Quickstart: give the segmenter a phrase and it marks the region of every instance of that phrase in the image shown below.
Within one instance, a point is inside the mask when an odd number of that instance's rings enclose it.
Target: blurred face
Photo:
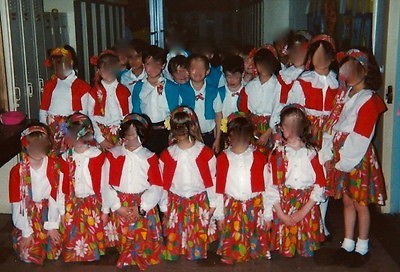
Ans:
[[[200,82],[204,81],[205,77],[209,74],[209,67],[206,67],[205,63],[200,59],[193,59],[190,64],[189,67],[189,73],[190,79],[194,82]]]
[[[231,88],[235,88],[241,85],[242,78],[242,74],[240,72],[230,73],[232,72],[227,72],[225,73],[225,77],[228,87]]]
[[[48,137],[32,138],[28,136],[27,135],[28,145],[26,148],[26,151],[29,156],[30,157],[36,160],[39,160],[44,158],[47,154],[47,153],[49,146],[49,140],[46,138]]]
[[[339,70],[339,78],[340,80],[344,80],[348,86],[353,86],[361,82],[365,79],[366,73],[366,71],[362,65],[357,61],[353,59],[350,59],[343,64],[342,65]]]
[[[58,78],[63,79],[64,79],[70,75],[73,71],[73,63],[72,59],[65,57],[59,56],[55,56],[57,57],[52,57],[52,63],[54,68],[55,74]]]
[[[125,142],[129,142],[136,141],[138,138],[137,130],[135,126],[131,125],[127,130],[125,133],[125,134],[124,138]]]
[[[254,74],[255,68],[254,62],[252,57],[246,56],[248,57],[244,58],[244,69],[245,73],[250,74]]]
[[[255,66],[258,74],[263,75],[271,75],[272,73],[269,68],[268,68],[266,64],[262,63],[256,63]]]
[[[127,56],[129,66],[134,70],[143,67],[142,59],[142,55],[137,53],[135,50],[129,48]]]
[[[164,66],[166,65],[159,61],[155,61],[152,57],[148,57],[144,64],[146,73],[147,73],[148,77],[153,78],[159,77],[160,76],[162,71],[164,68]]]
[[[281,130],[284,138],[288,140],[298,138],[299,136],[297,132],[298,131],[298,127],[299,117],[295,116],[297,115],[291,114],[293,115],[286,116],[281,122]]]
[[[312,62],[316,70],[317,69],[329,69],[329,67],[332,61],[330,57],[327,53],[325,49],[321,43],[318,48],[315,52],[312,58]]]
[[[189,80],[189,71],[185,68],[178,66],[176,71],[172,73],[172,76],[175,82],[179,84],[184,84],[188,82]]]
[[[291,63],[296,67],[301,67],[304,63],[307,51],[307,48],[305,44],[297,43],[288,51],[289,59],[290,63]]]
[[[120,67],[119,68],[119,63],[114,63],[112,64],[103,64],[98,70],[101,77],[104,81],[109,82],[113,82],[116,78],[116,74],[117,74]]]

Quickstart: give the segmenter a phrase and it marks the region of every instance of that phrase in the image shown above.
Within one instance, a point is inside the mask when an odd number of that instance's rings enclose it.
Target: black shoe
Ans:
[[[361,253],[356,252],[352,252],[351,257],[347,260],[345,264],[347,267],[354,268],[361,267],[367,263],[370,259],[370,253],[368,252],[364,255],[359,254]]]
[[[344,249],[343,248],[337,249],[325,247],[315,251],[314,260],[317,265],[324,266],[341,265],[345,263],[347,259],[351,256],[352,252],[348,252]]]

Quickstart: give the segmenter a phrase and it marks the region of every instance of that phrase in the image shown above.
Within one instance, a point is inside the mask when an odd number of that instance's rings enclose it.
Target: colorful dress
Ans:
[[[65,195],[65,201],[66,209],[63,233],[64,248],[63,252],[64,262],[70,262],[94,261],[100,259],[100,255],[104,255],[105,248],[103,223],[101,219],[102,199],[102,189],[104,182],[102,179],[107,179],[108,170],[104,166],[105,156],[99,149],[92,147],[82,153],[77,153],[71,149],[67,151],[64,157],[65,161],[63,167],[66,174],[63,184],[63,191]]]
[[[136,265],[143,271],[147,266],[159,263],[163,248],[162,230],[159,215],[156,206],[162,197],[163,189],[158,159],[156,155],[143,147],[138,147],[135,151],[130,151],[122,147],[114,147],[107,155],[110,165],[110,179],[106,198],[107,205],[112,211],[108,225],[113,224],[108,230],[115,228],[117,233],[118,249],[120,254],[117,264],[118,269],[127,266]],[[115,213],[121,207],[126,207],[140,209],[146,212],[146,215],[135,222],[130,222]],[[114,231],[110,232],[106,230],[106,237],[110,240],[114,240]]]
[[[10,174],[10,201],[12,204],[12,215],[14,226],[12,233],[12,237],[13,247],[21,260],[25,262],[42,265],[45,259],[54,260],[58,259],[61,253],[62,247],[61,243],[55,243],[46,235],[49,230],[58,230],[59,226],[59,216],[64,213],[63,206],[63,196],[59,191],[61,181],[60,166],[54,158],[45,157],[41,167],[36,170],[31,168],[26,154],[23,154],[22,162],[12,168]],[[27,237],[32,236],[33,242],[29,247],[22,251],[20,248],[20,242],[23,237]]]
[[[226,150],[219,155],[217,159],[216,189],[217,195],[217,205],[214,216],[217,220],[223,220],[224,224],[221,234],[217,253],[221,256],[221,260],[225,263],[242,262],[263,257],[269,257],[270,236],[266,226],[266,221],[273,218],[265,218],[264,211],[264,199],[265,192],[264,173],[266,162],[266,157],[251,146],[246,151],[240,154],[233,153],[230,149]]]
[[[179,255],[183,255],[189,260],[196,260],[206,258],[209,243],[216,240],[217,236],[215,223],[210,222],[211,217],[210,208],[214,208],[216,199],[214,182],[215,176],[215,159],[213,151],[200,142],[196,142],[191,148],[184,150],[180,149],[177,145],[173,145],[161,153],[160,160],[161,164],[164,189],[163,197],[160,203],[160,209],[164,214],[165,226],[164,233],[166,237],[166,247],[163,257],[167,260],[174,260],[178,259]]]
[[[315,250],[319,249],[321,243],[324,239],[323,228],[320,211],[318,205],[314,205],[306,216],[300,221],[292,226],[285,225],[277,216],[273,209],[273,205],[279,203],[284,213],[290,216],[299,210],[311,199],[317,203],[325,201],[324,189],[325,183],[325,178],[322,166],[319,162],[317,153],[315,150],[304,147],[297,150],[287,146],[278,146],[273,152],[270,159],[269,166],[270,175],[267,183],[266,196],[266,205],[267,213],[271,214],[273,211],[273,217],[271,237],[272,250],[276,250],[282,255],[286,257],[293,257],[296,253],[306,257],[313,256]]]

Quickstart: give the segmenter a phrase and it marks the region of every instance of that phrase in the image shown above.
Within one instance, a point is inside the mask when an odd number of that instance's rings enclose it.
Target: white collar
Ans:
[[[304,68],[302,67],[296,67],[293,65],[285,69],[280,70],[280,72],[279,73],[282,79],[286,84],[290,84],[291,83],[298,78],[300,74],[304,71]]]
[[[315,88],[323,88],[327,86],[333,89],[339,88],[338,87],[338,81],[336,77],[336,73],[332,71],[329,72],[328,75],[320,75],[314,71],[306,71],[301,75],[300,79],[311,83],[311,85]]]
[[[195,93],[199,93],[203,94],[205,93],[206,85],[207,84],[205,79],[204,82],[204,83],[201,89],[200,90],[196,90],[192,83],[192,80],[189,80],[190,84],[190,85],[193,89],[195,92]]]
[[[105,89],[114,89],[116,88],[118,84],[118,80],[116,78],[113,82],[109,83],[108,83],[103,80],[101,80],[101,83]]]

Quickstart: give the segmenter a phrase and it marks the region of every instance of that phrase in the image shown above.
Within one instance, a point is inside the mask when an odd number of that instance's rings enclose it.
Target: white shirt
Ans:
[[[121,106],[117,97],[116,90],[119,82],[115,79],[112,83],[109,84],[102,80],[101,83],[106,90],[106,94],[105,109],[104,116],[94,116],[95,99],[91,96],[88,100],[88,114],[93,124],[94,132],[96,141],[99,143],[103,142],[105,138],[104,138],[98,125],[98,123],[102,124],[106,126],[114,127],[116,133],[121,121],[124,117]],[[128,101],[129,109],[130,113],[132,109],[131,100],[129,97]]]
[[[216,160],[214,156],[208,163],[213,181],[213,186],[206,189],[198,167],[196,163],[196,160],[205,145],[197,141],[191,148],[183,150],[176,145],[171,146],[167,149],[172,157],[177,163],[170,190],[171,192],[184,198],[188,198],[206,191],[210,203],[210,207],[215,207],[216,203],[215,186]],[[163,211],[167,210],[168,201],[167,192],[164,190],[163,198],[160,203],[160,210]],[[163,162],[160,160],[161,169],[163,169]]]
[[[51,196],[51,190],[52,188],[49,180],[47,174],[48,157],[45,157],[39,169],[30,168],[32,195],[32,200],[35,202],[40,202],[45,199],[48,199],[48,220],[44,224],[44,229],[47,230],[58,229],[61,215],[65,214],[64,207],[64,196],[61,192],[62,174],[60,174],[59,187],[59,191],[57,194],[57,200],[54,200]],[[22,201],[18,202],[12,203],[12,217],[15,227],[21,230],[23,237],[29,237],[33,232],[32,223],[27,216],[27,209],[24,210],[24,215],[21,214],[21,209]]]
[[[239,94],[243,87],[242,85],[236,92],[234,92],[230,91],[227,85],[225,85],[225,98],[223,102],[222,103],[222,112],[223,118],[225,118],[227,117],[231,114],[238,111],[238,105]]]
[[[284,82],[287,84],[290,84],[299,77],[304,70],[304,68],[302,67],[297,67],[293,65],[289,67],[288,67],[285,69],[280,70],[279,74]]]
[[[163,189],[161,186],[151,185],[148,180],[148,171],[150,166],[147,160],[155,154],[142,146],[133,151],[129,151],[125,147],[119,146],[110,150],[116,158],[121,155],[125,157],[125,159],[123,167],[119,186],[108,186],[107,191],[110,195],[108,199],[110,200],[109,205],[110,208],[113,212],[117,210],[122,206],[116,191],[131,194],[137,194],[142,193],[140,207],[147,212],[148,211],[155,207],[162,197]],[[112,179],[111,175],[110,179]]]
[[[125,73],[123,73],[120,80],[123,85],[127,87],[130,91],[132,94],[133,89],[136,84],[137,81],[142,80],[147,76],[147,75],[144,69],[143,68],[142,73],[137,76],[133,73],[132,69],[131,69]]]
[[[140,106],[142,113],[147,115],[151,119],[152,123],[156,123],[164,121],[168,117],[170,113],[166,96],[165,83],[164,88],[161,94],[158,95],[157,88],[153,86],[145,79],[143,81],[143,86],[141,91],[139,95],[140,101]],[[165,81],[164,77],[160,77],[159,82]]]
[[[191,86],[195,92],[195,96],[200,95],[202,95],[204,99],[203,100],[201,99],[195,100],[195,107],[194,111],[195,111],[198,118],[199,123],[200,127],[202,133],[206,133],[210,132],[214,129],[216,124],[215,122],[215,118],[210,120],[205,119],[205,99],[206,81],[204,81],[204,84],[202,88],[198,91],[193,87],[192,81],[189,82]],[[213,103],[213,108],[216,114],[217,113],[222,111],[222,102],[220,97],[218,93],[217,96],[214,100]]]

